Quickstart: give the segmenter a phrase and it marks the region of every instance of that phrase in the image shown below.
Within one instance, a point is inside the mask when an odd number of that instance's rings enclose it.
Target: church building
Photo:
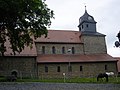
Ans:
[[[97,33],[96,24],[97,23],[94,19],[94,17],[88,14],[87,10],[85,10],[85,13],[79,19],[79,26],[78,24],[79,31],[61,30],[48,30],[48,35],[45,39],[44,35],[40,38],[34,40],[34,44],[32,50],[27,47],[19,54],[13,55],[10,54],[11,51],[8,47],[8,51],[6,52],[4,57],[0,57],[0,76],[2,76],[9,75],[12,71],[16,71],[17,72],[19,77],[37,77],[41,79],[46,78],[63,78],[63,74],[64,75],[71,78],[78,77],[95,77],[100,73],[109,72],[113,72],[117,74],[118,70],[117,69],[117,60],[111,56],[107,54],[107,50],[106,46],[105,35],[98,32]],[[6,45],[9,46],[9,44],[7,41]]]

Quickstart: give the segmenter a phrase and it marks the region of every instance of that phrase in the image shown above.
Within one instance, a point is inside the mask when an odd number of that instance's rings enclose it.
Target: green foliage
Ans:
[[[51,22],[51,18],[53,18],[53,11],[48,8],[44,1],[40,0],[0,0],[0,51],[3,56],[6,49],[5,44],[6,40],[6,36],[7,38],[11,44],[11,48],[14,54],[16,53],[14,52],[21,52],[24,48],[25,45],[28,46],[32,44],[33,42],[33,37],[36,38],[35,39],[39,37],[44,34],[47,35],[47,27],[50,26]],[[30,36],[34,36],[32,37]]]

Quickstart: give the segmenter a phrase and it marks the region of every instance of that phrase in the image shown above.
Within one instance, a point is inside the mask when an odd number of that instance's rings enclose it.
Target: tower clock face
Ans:
[[[91,18],[89,15],[88,20],[92,20],[92,16]]]

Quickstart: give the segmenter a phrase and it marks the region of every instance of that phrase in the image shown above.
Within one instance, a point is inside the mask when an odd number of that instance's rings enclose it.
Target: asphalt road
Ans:
[[[33,83],[28,82],[30,83],[18,83],[12,82],[14,83],[8,82],[4,82],[6,83],[0,83],[0,90],[120,90],[120,84],[88,84],[74,83],[37,83],[37,82],[35,83],[31,82]]]

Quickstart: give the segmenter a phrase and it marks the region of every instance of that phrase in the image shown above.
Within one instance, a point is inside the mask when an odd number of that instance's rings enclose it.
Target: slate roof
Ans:
[[[80,25],[85,22],[92,23],[96,23],[96,22],[93,17],[94,16],[89,15],[87,12],[87,10],[85,10],[85,14],[84,12],[83,16],[80,17],[79,20]],[[91,18],[90,20],[88,19]]]
[[[58,63],[73,62],[107,62],[105,61],[109,62],[114,61],[118,61],[111,56],[107,54],[96,54],[82,55],[78,55],[74,54],[76,55],[72,54],[68,55],[69,54],[58,54],[60,55],[56,54],[51,55],[53,54],[43,55],[45,54],[41,55],[38,55],[37,60],[38,63]]]

